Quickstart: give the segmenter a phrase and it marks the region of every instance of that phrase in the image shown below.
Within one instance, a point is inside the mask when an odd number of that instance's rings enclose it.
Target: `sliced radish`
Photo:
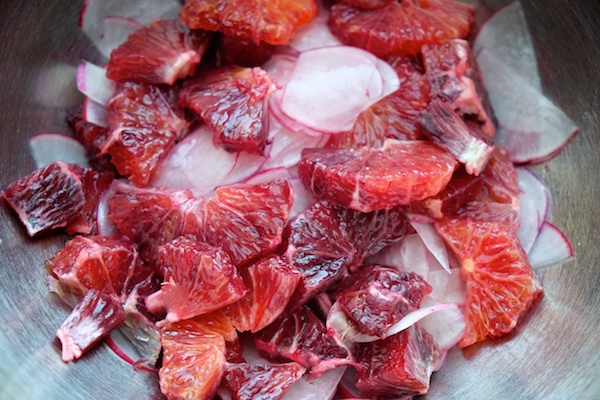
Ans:
[[[72,137],[56,133],[43,133],[33,136],[29,141],[29,147],[37,169],[44,167],[56,161],[60,161],[72,164],[76,164],[89,169],[89,163],[85,148],[75,139]]]
[[[299,124],[318,132],[337,133],[351,129],[359,114],[368,107],[399,88],[399,78],[391,66],[364,50],[348,46],[336,46],[311,50],[301,53],[291,73],[290,78],[281,95],[280,108],[285,115]]]
[[[485,49],[476,57],[484,76],[491,103],[498,121],[498,127],[496,135],[497,142],[507,147],[510,152],[513,162],[520,164],[529,164],[540,163],[551,158],[560,152],[578,132],[576,126],[563,111],[558,108],[547,98],[524,78],[493,54]]]
[[[96,102],[86,97],[83,104],[83,119],[88,122],[103,127],[108,127],[108,111],[106,106]]]
[[[450,274],[452,273],[449,263],[448,254],[444,241],[437,232],[432,224],[420,222],[418,218],[411,214],[407,215],[410,223],[422,240],[429,251],[437,260],[446,271]]]
[[[529,83],[537,89],[541,89],[541,80],[539,74],[535,51],[523,9],[519,1],[515,1],[497,12],[481,26],[473,45],[473,53],[477,54],[483,49],[492,53],[502,60],[514,70],[519,72]]]
[[[283,167],[279,167],[270,169],[262,170],[256,173],[244,181],[244,183],[251,184],[256,184],[268,182],[278,179],[282,179],[287,180],[291,179],[292,177],[288,170]]]
[[[269,61],[262,65],[262,69],[266,71],[276,84],[280,87],[284,87],[287,83],[292,70],[297,60],[297,56],[295,55],[284,53],[275,53]]]
[[[433,336],[434,340],[442,350],[447,350],[454,346],[461,338],[464,332],[466,325],[463,314],[457,307],[452,308],[447,308],[428,315],[418,322],[420,326]],[[427,295],[422,302],[422,307],[433,307],[440,304]]]
[[[567,238],[555,225],[545,221],[528,255],[532,268],[537,270],[569,260],[575,256],[574,250]]]
[[[544,223],[548,208],[550,194],[545,185],[538,176],[528,169],[524,168],[517,168],[518,181],[521,192],[519,199],[520,206],[519,213],[520,226],[517,233],[524,250],[528,253],[531,249],[534,243],[536,238]]]
[[[453,303],[461,306],[465,304],[466,290],[466,286],[460,277],[459,273],[448,274],[444,269],[438,269],[434,270],[430,270],[427,282],[432,286],[432,291],[428,296],[440,303]]]
[[[164,187],[176,189],[189,189],[197,197],[203,196],[212,192],[216,187],[241,182],[253,175],[263,165],[265,157],[254,155],[244,152],[230,153],[221,148],[214,145],[213,140],[213,135],[209,128],[204,125],[197,130],[189,134],[171,150],[163,162],[159,165],[149,186],[154,187]]]
[[[293,188],[294,192],[294,201],[289,214],[289,219],[294,217],[303,212],[311,206],[315,201],[312,191],[308,190],[303,184],[299,178],[293,178],[289,180],[289,181]]]
[[[368,262],[388,266],[396,267],[398,270],[406,272],[414,272],[421,276],[427,280],[429,275],[430,267],[428,259],[428,251],[418,234],[413,234],[405,237],[398,243],[389,246],[379,253],[367,259]]]
[[[342,366],[329,370],[317,378],[308,381],[308,375],[304,375],[301,379],[297,381],[292,385],[281,399],[282,400],[330,400],[334,398],[338,385],[346,369],[346,366]]]
[[[106,69],[96,65],[87,61],[82,62],[77,69],[77,86],[81,93],[92,100],[102,105],[107,105],[116,90],[116,83],[106,77]]]
[[[331,32],[327,24],[328,12],[324,10],[320,10],[321,13],[314,19],[311,22],[297,30],[288,46],[294,50],[300,52],[318,48],[343,45]]]
[[[117,226],[108,218],[109,206],[109,199],[116,193],[127,193],[130,189],[131,186],[127,180],[123,180],[115,179],[107,190],[102,193],[99,199],[97,209],[97,227],[98,235],[103,236],[110,236],[119,233]]]
[[[108,58],[110,57],[111,51],[123,44],[128,39],[129,35],[144,27],[144,25],[133,19],[119,16],[108,16],[104,18],[104,27],[105,29],[104,34],[100,40],[96,44],[96,46],[100,52]]]

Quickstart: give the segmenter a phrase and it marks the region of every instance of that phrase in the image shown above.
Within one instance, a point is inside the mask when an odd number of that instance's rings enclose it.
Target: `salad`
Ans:
[[[74,310],[57,332],[64,362],[74,361],[102,339],[140,369],[158,372],[162,392],[169,398],[333,398],[409,397],[427,392],[432,372],[441,368],[446,352],[456,344],[463,348],[510,332],[543,291],[533,269],[573,256],[567,240],[551,222],[551,196],[538,176],[513,164],[541,163],[559,152],[577,132],[572,122],[506,61],[502,46],[489,44],[495,29],[521,14],[517,4],[500,12],[481,29],[473,48],[466,40],[472,21],[472,9],[464,4],[443,0],[429,1],[343,1],[330,6],[308,1],[261,2],[261,8],[234,1],[188,1],[182,9],[177,2],[125,3],[89,1],[82,14],[82,28],[109,61],[105,68],[84,61],[78,69],[77,84],[86,98],[82,107],[69,115],[77,139],[44,133],[30,142],[40,169],[2,189],[3,195],[33,237],[61,229],[75,236],[46,263],[52,291]],[[407,24],[431,23],[410,38],[396,24],[403,17]],[[507,98],[506,85],[520,88],[517,98]],[[126,351],[119,335],[126,337],[133,349]]]

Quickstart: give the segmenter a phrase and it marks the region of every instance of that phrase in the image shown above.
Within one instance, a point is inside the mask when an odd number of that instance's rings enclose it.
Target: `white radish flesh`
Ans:
[[[104,18],[105,32],[100,41],[96,42],[96,46],[100,52],[108,58],[110,57],[111,52],[125,42],[131,34],[144,27],[142,24],[132,19],[118,16],[108,16]]]
[[[77,164],[85,168],[89,168],[89,164],[87,154],[85,149],[75,138],[61,134],[55,133],[43,133],[33,136],[29,141],[30,151],[37,169],[44,167],[56,161],[60,161],[71,164]]]
[[[96,65],[87,61],[85,61],[79,65],[77,71],[77,87],[85,96],[98,103],[106,106],[114,94],[116,89],[116,83],[106,77],[106,69]]]
[[[555,226],[549,222],[545,222],[542,227],[531,250],[528,255],[532,268],[536,270],[566,261],[574,257],[575,253],[573,248],[564,234]]]
[[[86,97],[83,104],[83,119],[88,122],[99,126],[107,128],[108,126],[108,110],[106,106],[96,102]]]

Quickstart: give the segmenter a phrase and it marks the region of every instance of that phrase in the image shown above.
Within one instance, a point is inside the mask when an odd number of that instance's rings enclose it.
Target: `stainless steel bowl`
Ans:
[[[461,351],[456,349],[450,353],[444,368],[433,376],[429,399],[600,399],[600,279],[598,236],[600,232],[600,188],[596,175],[600,165],[600,34],[597,21],[600,16],[600,4],[595,0],[564,1],[560,0],[523,0],[535,46],[545,92],[573,118],[580,128],[580,133],[563,153],[553,160],[535,169],[547,183],[554,196],[555,222],[569,237],[577,254],[577,260],[539,272],[546,293],[510,336]],[[0,399],[140,399],[161,398],[156,378],[149,373],[135,371],[102,344],[76,363],[64,364],[60,359],[60,345],[53,335],[70,311],[47,291],[44,261],[63,245],[66,235],[29,239],[16,217],[3,201],[0,215]],[[66,109],[81,100],[74,85],[74,68],[82,57],[94,62],[97,55],[76,25],[82,1],[15,0],[3,3],[0,15],[0,188],[35,169],[27,145],[30,136],[43,131],[69,132],[65,121]],[[506,1],[486,1],[488,7],[496,8]]]

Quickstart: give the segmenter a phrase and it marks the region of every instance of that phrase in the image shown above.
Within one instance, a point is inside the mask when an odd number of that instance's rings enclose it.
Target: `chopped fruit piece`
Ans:
[[[274,46],[268,44],[263,42],[257,45],[253,41],[225,35],[221,35],[219,45],[217,52],[219,65],[236,65],[244,67],[254,67],[259,66],[269,61],[274,50]]]
[[[237,301],[245,295],[247,291],[242,280],[227,254],[219,249],[185,237],[180,237],[159,248],[159,259],[164,275],[164,282],[161,290],[164,294],[164,299],[168,312],[165,320],[172,322],[190,318],[210,312]]]
[[[459,161],[464,164],[467,173],[474,175],[479,175],[491,156],[494,148],[493,142],[490,137],[483,135],[479,135],[476,131],[471,129],[456,113],[450,105],[438,99],[434,99],[429,104],[426,111],[420,117],[418,121],[418,125],[423,133],[430,139],[453,155]]]
[[[413,231],[404,214],[400,209],[384,210],[365,214],[325,201],[321,201],[316,203],[295,219],[291,224],[286,255],[294,267],[302,273],[302,279],[290,304],[294,307],[302,306],[313,297],[341,280],[347,273],[348,269],[355,271],[362,265],[363,259],[375,254],[385,247],[400,240]]]
[[[119,301],[112,296],[93,289],[90,289],[79,304],[74,308],[72,312],[57,331],[56,335],[60,340],[62,344],[62,360],[65,362],[74,361],[101,339],[124,322],[125,318],[125,314],[121,306]]]
[[[415,55],[420,53],[422,44],[448,39],[465,37],[473,20],[472,14],[473,10],[471,6],[452,0],[403,0],[400,2],[394,1],[382,7],[371,10],[365,10],[343,3],[339,3],[332,6],[329,22],[329,26],[333,34],[345,44],[362,48],[367,50],[379,57],[384,58],[394,55]]]
[[[84,185],[81,175],[81,167],[57,161],[26,176],[12,183],[2,190],[2,195],[17,214],[31,237],[58,228],[65,227],[70,222],[79,216],[85,207],[85,199]]]
[[[184,136],[187,130],[187,122],[179,117],[172,108],[166,95],[157,87],[149,85],[130,83],[125,83],[117,91],[108,105],[108,118],[110,134],[101,147],[102,152],[110,155],[113,163],[121,175],[126,176],[136,185],[143,186],[147,184],[158,164],[164,159],[168,152],[175,144],[176,140]]]
[[[466,283],[466,296],[465,313],[466,327],[464,335],[459,342],[459,347],[466,347],[490,337],[498,337],[510,332],[540,294],[542,290],[523,250],[513,227],[503,223],[475,221],[463,218],[449,218],[436,222],[436,228],[461,263],[461,277]]]
[[[445,216],[453,214],[464,204],[476,198],[481,190],[483,185],[484,175],[475,176],[467,173],[463,168],[459,168],[454,173],[448,185],[438,194],[418,202],[411,203],[410,207],[411,211],[420,214],[427,214],[433,218],[440,219]]]
[[[399,272],[392,268],[375,265],[362,268],[358,273],[342,283],[343,287],[335,295],[336,300],[360,332],[385,338],[388,329],[410,312],[419,309],[423,296],[430,293],[432,288],[425,280],[415,273]]]
[[[114,178],[112,173],[97,172],[91,169],[85,169],[81,171],[81,177],[83,184],[85,199],[85,204],[79,216],[68,224],[65,231],[70,234],[80,233],[85,234],[97,234],[97,210],[100,197],[110,186]]]
[[[291,186],[288,181],[278,180],[266,183],[253,185],[239,184],[222,187],[217,189],[214,196],[205,203],[205,238],[206,242],[216,246],[221,246],[225,252],[229,254],[233,263],[237,265],[250,261],[272,250],[281,243],[281,236],[291,208],[293,197]]]
[[[256,43],[264,42],[275,45],[287,45],[296,29],[312,20],[317,15],[317,5],[315,0],[258,0],[250,3],[245,0],[188,0],[180,13],[180,17],[191,29],[203,29],[213,31],[219,31],[226,35],[251,40]]]
[[[374,9],[382,7],[392,2],[398,0],[339,0],[339,1],[359,8],[366,9]]]
[[[388,61],[397,73],[400,80],[400,88],[373,105],[361,113],[350,131],[346,133],[332,135],[326,146],[336,148],[381,147],[386,139],[414,140],[423,139],[423,135],[416,125],[416,120],[429,102],[429,84],[426,78],[416,66],[416,61],[407,57],[396,57]]]
[[[197,79],[186,82],[180,94],[180,98],[183,105],[188,107],[198,114],[214,133],[214,142],[230,152],[246,151],[252,153],[263,155],[268,135],[268,104],[269,94],[277,88],[267,73],[258,67],[252,68],[243,68],[230,66],[207,73]]]
[[[333,337],[328,334],[325,324],[307,307],[302,307],[289,317],[277,321],[255,336],[255,344],[260,353],[277,360],[284,359],[292,360],[309,369],[311,377],[315,378],[327,371],[342,365],[354,365],[354,360],[349,350],[342,344],[337,342]]]
[[[162,336],[163,353],[162,366],[159,373],[161,391],[169,399],[213,400],[225,371],[226,359],[224,354],[226,350],[225,340],[222,335],[210,330],[203,321],[193,319],[169,324],[163,329]]]
[[[244,297],[228,307],[226,312],[239,332],[247,331],[256,332],[263,329],[277,319],[285,309],[301,277],[300,273],[292,268],[284,258],[277,256],[273,256],[259,261],[240,272],[249,291]]]
[[[481,74],[473,56],[468,42],[459,38],[447,41],[425,44],[422,49],[423,61],[430,84],[432,97],[438,97],[452,106],[462,118],[468,118],[481,126],[481,131],[489,137],[495,136],[495,128],[491,119],[492,112],[489,100]]]
[[[392,208],[399,205],[404,205],[435,195],[441,191],[450,180],[457,163],[452,156],[436,145],[428,141],[400,141],[387,139],[381,149],[364,148],[356,149],[307,149],[303,151],[303,157],[299,166],[299,174],[305,186],[317,196],[362,212]]]
[[[233,400],[249,400],[264,399],[277,400],[283,397],[283,396],[292,384],[302,377],[306,369],[296,362],[281,364],[248,364],[244,363],[229,366],[224,376],[222,384],[231,395]]]
[[[145,27],[130,35],[126,41],[117,48],[111,52],[110,60],[107,67],[107,77],[118,82],[134,82],[150,84],[164,84],[173,85],[178,79],[182,79],[194,74],[196,67],[210,43],[211,34],[204,31],[190,31],[186,25],[177,20],[156,20],[149,27]]]
[[[355,350],[356,360],[361,366],[356,375],[356,386],[361,397],[397,397],[412,396],[426,393],[429,387],[431,374],[439,359],[440,353],[431,335],[416,325],[383,340],[365,344],[358,344]]]
[[[77,297],[84,296],[90,289],[95,289],[103,293],[117,297],[126,295],[125,291],[128,287],[134,273],[139,266],[140,262],[138,255],[133,243],[126,237],[122,235],[116,235],[108,237],[94,236],[87,237],[77,236],[66,243],[65,248],[59,251],[50,259],[46,263],[46,268],[58,281],[59,293],[64,293],[63,299],[68,303],[72,303],[69,298],[73,295]]]

